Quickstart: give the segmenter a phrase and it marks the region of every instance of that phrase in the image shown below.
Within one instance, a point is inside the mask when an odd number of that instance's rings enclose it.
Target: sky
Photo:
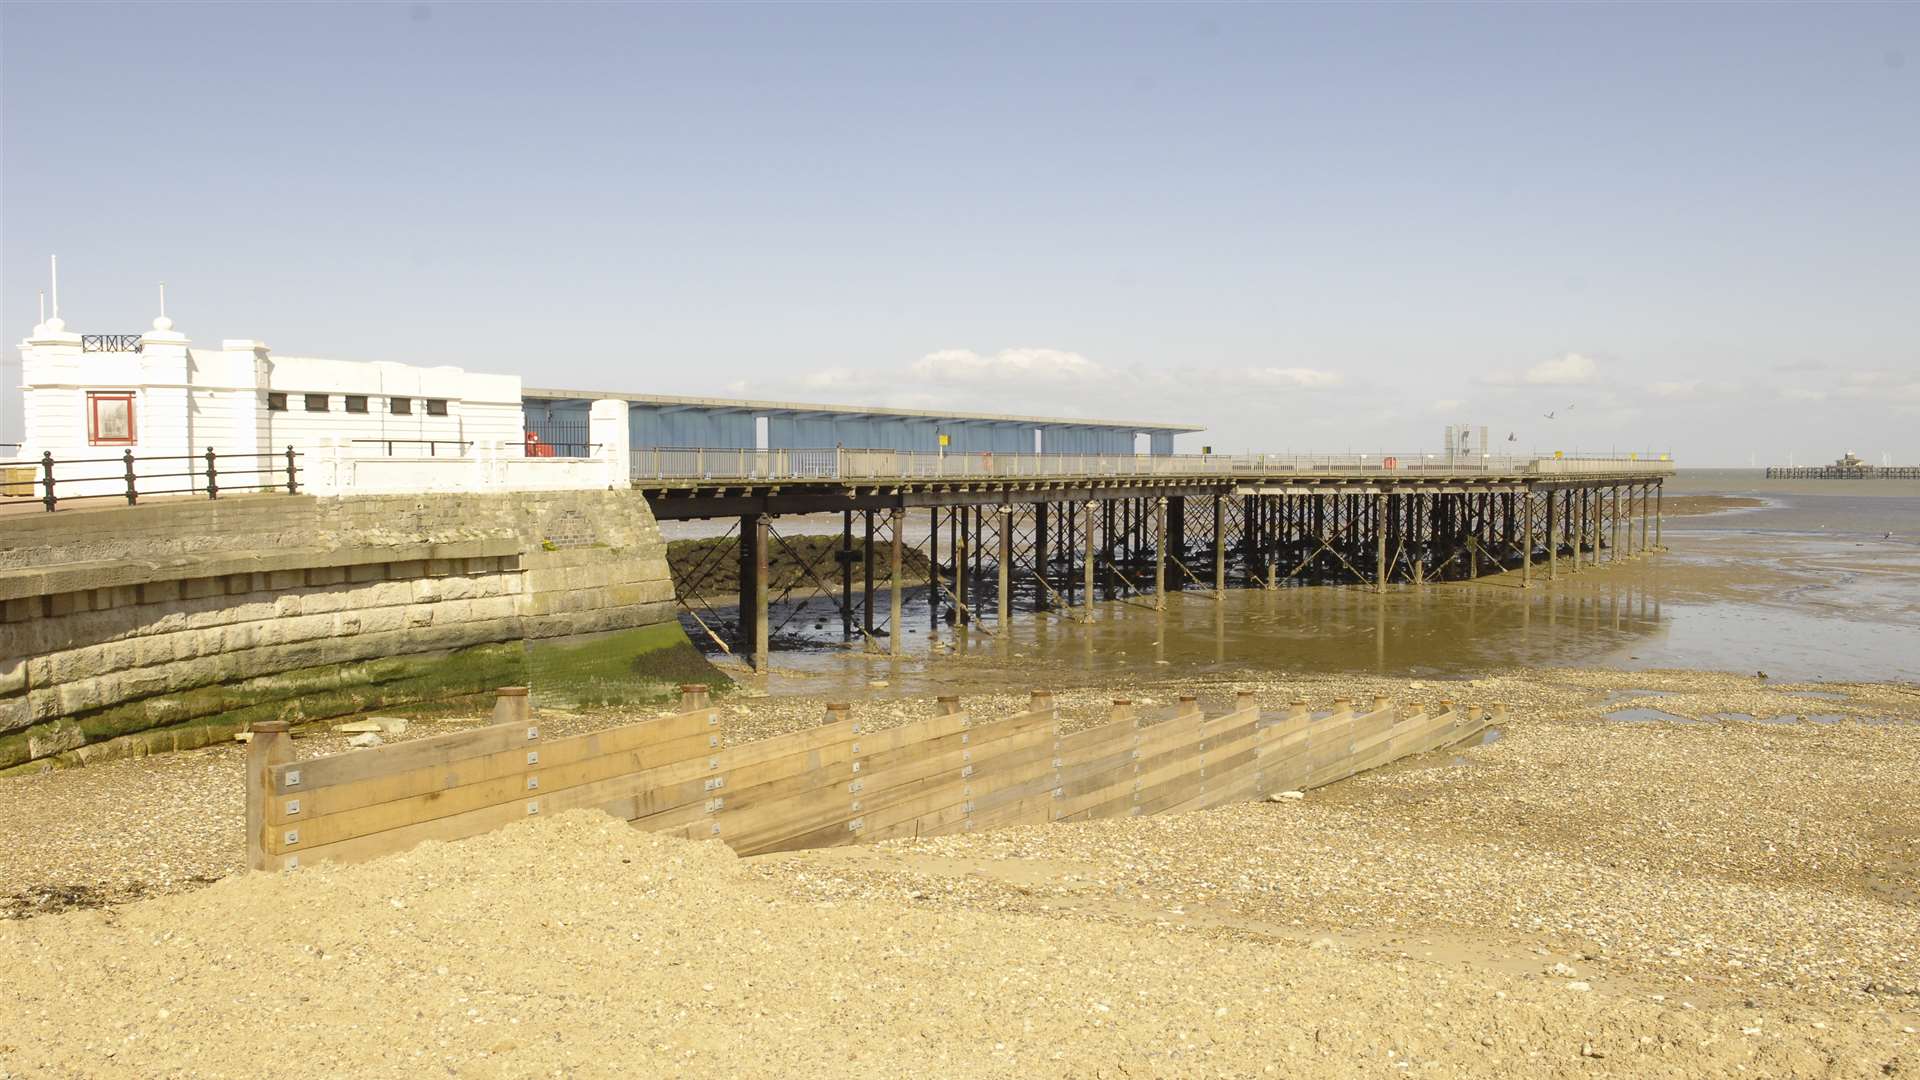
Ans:
[[[1827,461],[1844,451],[1920,464],[1920,5],[882,5],[0,4],[0,337],[17,343],[32,332],[50,253],[61,258],[61,315],[78,332],[138,332],[155,316],[160,280],[178,328],[199,344],[253,337],[281,354],[409,362],[520,374],[528,385],[1198,423],[1181,450],[1436,451],[1447,423],[1485,424],[1503,449],[1672,452],[1684,466]],[[19,438],[18,352],[0,356],[0,442]]]

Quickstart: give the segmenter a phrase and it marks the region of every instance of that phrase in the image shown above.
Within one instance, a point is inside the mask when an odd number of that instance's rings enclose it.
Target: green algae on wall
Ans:
[[[53,758],[56,764],[75,764],[91,760],[202,746],[227,738],[259,720],[310,721],[490,692],[500,686],[526,683],[526,656],[519,642],[478,645],[447,651],[316,666],[157,696],[46,722],[0,738],[0,771],[37,759]]]
[[[555,706],[613,706],[654,704],[675,699],[682,684],[699,683],[719,693],[731,688],[732,682],[695,649],[679,623],[674,621],[644,627],[594,634],[525,641],[527,684],[535,704]]]

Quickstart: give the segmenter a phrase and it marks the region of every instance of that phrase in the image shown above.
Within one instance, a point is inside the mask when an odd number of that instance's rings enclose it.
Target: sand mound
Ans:
[[[1738,1064],[1758,1075],[1878,1075],[1899,1053],[1849,1032],[1741,1031],[1738,1022],[1629,996],[1300,942],[1198,932],[1173,925],[962,910],[919,901],[806,902],[807,854],[755,869],[719,846],[663,839],[583,811],[353,867],[241,876],[187,895],[0,925],[0,1074],[15,1076],[415,1076],[438,1071],[463,1077],[689,1075],[1265,1075],[1574,1073],[1603,1068],[1638,1076],[1727,1074]]]

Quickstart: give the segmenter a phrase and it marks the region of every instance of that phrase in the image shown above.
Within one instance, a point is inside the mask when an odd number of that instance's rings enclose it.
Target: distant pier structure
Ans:
[[[1876,466],[1868,464],[1851,452],[1828,465],[1800,467],[1788,466],[1771,466],[1766,469],[1765,477],[1771,479],[1920,479],[1920,466]]]

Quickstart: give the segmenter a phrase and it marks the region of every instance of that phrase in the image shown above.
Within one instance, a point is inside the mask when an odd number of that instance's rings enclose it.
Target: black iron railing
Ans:
[[[208,499],[218,498],[223,491],[299,493],[299,454],[290,446],[283,452],[221,454],[211,448],[198,455],[137,456],[129,449],[117,458],[55,459],[49,450],[37,463],[0,467],[0,496],[35,497],[50,513],[66,502],[87,499],[124,499],[127,505],[136,505],[143,496],[204,493]]]
[[[142,334],[83,334],[81,340],[83,353],[141,352]]]

